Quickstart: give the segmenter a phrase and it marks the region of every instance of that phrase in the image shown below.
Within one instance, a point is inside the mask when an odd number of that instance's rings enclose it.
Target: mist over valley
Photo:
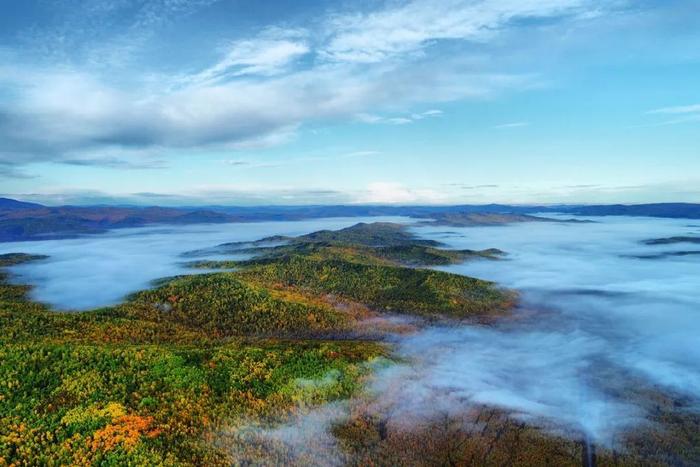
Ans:
[[[573,440],[579,446],[628,454],[633,436],[648,436],[664,428],[654,407],[654,394],[664,394],[674,401],[672,410],[699,414],[700,358],[697,345],[700,268],[692,256],[671,255],[681,242],[700,233],[684,219],[617,217],[571,218],[562,213],[563,222],[523,221],[519,218],[493,225],[445,226],[407,218],[336,218],[296,221],[144,227],[70,239],[1,244],[1,253],[20,252],[47,257],[8,267],[12,283],[32,285],[31,298],[57,309],[74,313],[120,303],[126,297],[166,277],[240,268],[237,264],[294,251],[304,245],[324,249],[343,242],[368,245],[390,261],[414,261],[383,245],[422,245],[422,261],[435,261],[434,269],[487,280],[518,293],[517,306],[507,315],[482,323],[469,320],[401,317],[401,309],[386,309],[383,316],[359,318],[376,329],[369,335],[389,343],[395,363],[376,365],[369,380],[370,410],[385,417],[389,428],[399,432],[446,416],[457,420],[493,407],[503,416],[543,430],[552,437]],[[281,444],[289,459],[324,458],[339,462],[339,446],[332,431],[350,419],[360,398],[329,409],[320,409],[287,422],[295,436],[280,438],[283,428],[246,427],[246,443]],[[425,257],[437,247],[456,252],[498,251],[496,257]],[[677,452],[659,450],[656,459],[682,459]],[[318,435],[327,440],[317,450],[304,448]],[[482,416],[471,415],[469,425]]]

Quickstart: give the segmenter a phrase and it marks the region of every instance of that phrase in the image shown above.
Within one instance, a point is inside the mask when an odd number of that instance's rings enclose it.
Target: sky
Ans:
[[[4,4],[0,22],[0,196],[57,204],[123,203],[168,205],[223,204],[394,204],[523,203],[700,202],[700,2],[693,0],[317,0],[26,0]]]

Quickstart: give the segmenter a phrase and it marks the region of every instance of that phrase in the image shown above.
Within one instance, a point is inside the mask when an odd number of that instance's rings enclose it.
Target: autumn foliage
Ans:
[[[486,281],[418,267],[498,254],[479,252],[448,252],[434,244],[416,240],[399,226],[364,224],[358,228],[288,239],[284,245],[252,247],[257,256],[247,262],[197,263],[204,268],[232,267],[236,270],[164,279],[115,306],[81,313],[56,313],[28,298],[29,286],[10,284],[4,267],[43,258],[19,254],[0,256],[0,466],[71,465],[227,465],[247,459],[252,463],[290,463],[289,453],[260,443],[236,447],[222,441],[225,433],[236,433],[245,423],[273,426],[304,409],[353,398],[362,401],[365,382],[377,362],[389,363],[391,346],[367,337],[374,333],[406,331],[366,319],[381,317],[389,312],[455,320],[506,315],[517,296]],[[360,402],[346,420],[331,427],[336,458],[353,465],[574,465],[580,457],[580,445],[565,438],[550,436],[490,408],[468,414],[466,420],[434,419],[409,427],[393,424],[385,413],[368,411]],[[674,460],[699,459],[698,419],[675,410],[673,402],[657,401],[658,419],[667,433],[629,439],[627,445],[638,454],[621,458],[601,451],[599,459],[612,465],[647,465],[661,458],[656,453],[678,439]],[[652,448],[643,444],[652,438]]]

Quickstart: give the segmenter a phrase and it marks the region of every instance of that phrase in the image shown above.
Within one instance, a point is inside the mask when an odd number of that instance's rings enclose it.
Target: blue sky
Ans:
[[[0,194],[51,203],[240,204],[402,203],[406,204],[700,201],[700,2],[692,0],[398,0],[394,1],[108,0],[29,0],[5,5],[0,20]]]

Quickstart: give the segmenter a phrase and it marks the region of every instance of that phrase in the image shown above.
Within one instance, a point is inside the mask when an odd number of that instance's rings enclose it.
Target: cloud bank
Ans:
[[[377,112],[469,98],[482,98],[511,89],[523,89],[537,84],[537,75],[512,73],[477,66],[455,55],[441,53],[434,44],[450,41],[460,44],[483,46],[509,28],[520,27],[529,20],[577,20],[614,2],[587,0],[508,1],[417,0],[387,4],[368,11],[331,11],[314,23],[298,26],[270,25],[254,36],[233,38],[217,48],[220,56],[215,61],[174,76],[144,67],[140,54],[166,24],[172,24],[213,2],[155,2],[129,16],[117,6],[95,9],[82,6],[96,27],[86,30],[68,22],[60,40],[57,30],[34,31],[32,44],[37,51],[43,43],[52,45],[42,60],[26,61],[22,47],[2,50],[5,65],[0,67],[0,93],[8,97],[0,111],[0,163],[6,176],[20,173],[7,169],[33,162],[91,160],[97,163],[105,151],[118,154],[132,164],[147,151],[171,152],[212,148],[234,148],[279,144],[305,123],[347,120]],[[440,114],[433,110],[392,117],[379,117],[375,120],[400,125]],[[118,12],[124,25],[117,29],[113,23]],[[115,166],[114,160],[106,158],[104,166]]]

